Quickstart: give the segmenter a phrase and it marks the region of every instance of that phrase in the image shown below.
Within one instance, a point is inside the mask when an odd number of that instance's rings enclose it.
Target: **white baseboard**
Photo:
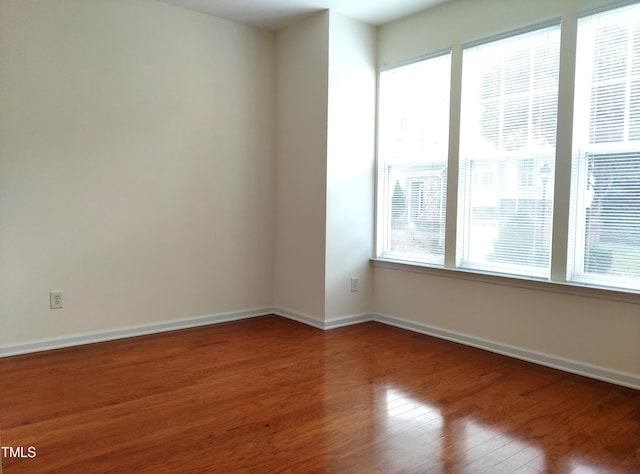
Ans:
[[[285,308],[272,308],[272,313],[279,316],[299,322],[309,325],[318,329],[324,329],[324,321],[314,316],[308,314],[297,312],[293,310]]]
[[[357,324],[369,321],[374,321],[396,327],[481,349],[544,366],[595,379],[635,389],[640,391],[640,376],[613,370],[585,363],[489,340],[393,316],[375,313],[362,313],[329,319],[324,321],[309,315],[298,313],[289,309],[276,309],[272,311],[278,315],[310,325],[319,329],[328,330],[353,324]]]
[[[634,374],[617,371],[577,361],[501,343],[440,328],[383,314],[374,314],[373,320],[382,323],[431,336],[474,347],[552,368],[635,389],[640,391],[640,376]]]
[[[103,331],[75,335],[18,344],[0,346],[0,357],[5,357],[87,344],[138,336],[196,327],[232,321],[273,314],[273,308],[268,307],[230,312],[180,319]]]
[[[324,329],[328,330],[351,325],[363,323],[364,322],[373,321],[376,316],[372,313],[358,313],[356,314],[343,316],[326,319],[324,325]]]
[[[273,314],[307,324],[319,329],[327,330],[374,320],[373,319],[374,314],[368,313],[361,313],[326,319],[324,320],[308,314],[302,313],[286,308],[273,308]]]
[[[621,372],[560,357],[505,344],[388,315],[373,313],[361,313],[322,320],[316,317],[284,308],[265,307],[175,320],[117,329],[17,344],[0,346],[0,357],[5,357],[131,337],[234,321],[273,314],[303,323],[322,330],[327,330],[370,321],[374,321],[496,353],[560,370],[635,389],[640,391],[640,376],[633,374]]]

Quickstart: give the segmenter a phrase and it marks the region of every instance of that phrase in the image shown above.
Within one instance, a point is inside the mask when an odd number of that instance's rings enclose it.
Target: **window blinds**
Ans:
[[[463,51],[463,77],[461,121],[458,229],[457,250],[458,266],[469,269],[545,278],[549,277],[552,220],[559,60],[560,26],[556,25],[531,32],[467,48]]]
[[[640,5],[633,6],[579,18],[577,52],[573,152],[573,175],[571,201],[569,280],[598,285],[640,289]]]
[[[449,120],[449,101],[451,54],[447,53],[384,71],[380,74],[379,142],[378,148],[381,182],[381,198],[379,205],[382,209],[382,257],[440,265],[444,265],[444,251]]]

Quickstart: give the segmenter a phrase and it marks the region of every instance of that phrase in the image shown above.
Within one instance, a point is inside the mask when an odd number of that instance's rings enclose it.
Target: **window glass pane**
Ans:
[[[633,34],[632,65],[632,74],[636,75],[640,74],[640,24],[637,20],[633,22]]]
[[[529,125],[530,127],[529,115],[530,97],[511,97],[504,100],[502,135],[503,150],[507,151],[520,150],[527,146],[529,139]]]
[[[551,218],[553,206],[553,182],[556,134],[560,28],[555,26],[470,48],[464,49],[461,122],[458,228],[458,266],[465,268],[533,277],[549,277]]]
[[[517,49],[507,55],[505,59],[504,66],[505,71],[504,80],[504,93],[508,95],[520,93],[527,93],[531,85],[530,77],[531,73],[531,51],[525,47],[521,49]]]
[[[382,257],[440,265],[444,265],[444,240],[446,209],[446,188],[448,148],[450,70],[450,53],[382,72],[380,77],[379,160],[380,164],[379,217],[379,252]]]
[[[499,98],[503,65],[498,62],[492,62],[488,64],[487,63],[485,71],[481,78],[481,84],[480,89],[481,99]]]
[[[596,27],[594,33],[593,52],[593,60],[592,64],[593,72],[593,80],[598,81],[607,80],[624,77],[626,75],[627,63],[626,63],[628,47],[628,29],[626,25],[611,23],[604,23]]]
[[[486,140],[489,145],[494,148],[498,148],[500,145],[500,104],[499,100],[494,102],[488,102],[481,105],[480,128],[479,132],[482,138]]]
[[[640,40],[640,5],[633,5],[579,19],[576,73],[576,110],[574,114],[573,177],[571,192],[571,210],[568,279],[582,283],[620,288],[640,290]],[[588,104],[588,113],[580,113],[581,104]],[[585,83],[590,84],[589,88],[579,86]]]
[[[535,46],[533,54],[533,71],[534,75],[533,84],[534,89],[538,91],[547,90],[556,90],[558,78],[557,73],[559,66],[559,35],[551,37],[545,42]]]
[[[594,86],[592,89],[591,100],[591,114],[590,131],[589,135],[591,143],[621,142],[624,138],[625,100],[626,84],[619,83]]]
[[[557,109],[557,94],[553,93],[546,93],[542,94],[535,94],[532,99],[532,132],[533,138],[537,143],[539,148],[555,147],[556,137]]]
[[[640,78],[631,81],[630,92],[629,117],[629,140],[640,140]]]

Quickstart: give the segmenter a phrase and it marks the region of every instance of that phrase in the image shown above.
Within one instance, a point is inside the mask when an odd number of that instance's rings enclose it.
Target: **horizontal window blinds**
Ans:
[[[457,254],[459,267],[464,268],[532,277],[549,278],[553,198],[553,182],[555,155],[560,35],[559,24],[534,31],[467,48],[463,51],[463,61]]]
[[[451,54],[446,54],[418,61],[411,64],[383,71],[380,76],[379,134],[380,194],[382,242],[381,257],[440,265],[444,264],[444,248],[449,120],[449,101]]]
[[[640,289],[640,6],[634,5],[581,18],[578,25],[573,152],[573,175],[571,201],[569,280],[598,285]]]
[[[563,58],[576,60],[574,85],[573,93],[559,97],[560,19],[462,45],[462,68],[451,69],[451,52],[439,53],[380,71],[378,139],[377,257],[399,261],[529,279],[538,279],[640,293],[640,2],[592,12],[578,18],[576,49],[570,40],[563,43]],[[573,146],[571,152],[556,156],[559,99],[566,107],[573,99],[573,115],[564,114],[562,143]],[[459,148],[455,156],[449,152],[450,98],[461,107],[451,118],[452,127],[460,126]],[[446,208],[447,196],[455,197],[456,206]],[[445,221],[456,235],[445,235]],[[553,222],[562,224],[554,236]],[[556,176],[556,159],[563,164]],[[462,85],[450,92],[450,83]],[[455,253],[445,258],[445,248]],[[555,190],[563,190],[556,200]],[[456,176],[447,175],[456,168]]]

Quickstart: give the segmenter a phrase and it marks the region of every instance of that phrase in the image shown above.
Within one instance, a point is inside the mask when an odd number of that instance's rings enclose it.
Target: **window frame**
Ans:
[[[635,139],[631,137],[632,118],[630,111],[633,84],[640,81],[640,61],[633,63],[634,49],[634,37],[638,32],[630,29],[625,32],[626,47],[622,52],[626,60],[623,71],[613,78],[604,78],[594,77],[593,63],[598,60],[597,47],[592,43],[585,42],[580,50],[576,47],[576,70],[575,91],[579,91],[582,97],[591,97],[589,101],[578,101],[574,109],[571,159],[573,167],[571,186],[574,194],[569,211],[569,225],[571,230],[568,237],[567,280],[588,286],[609,287],[622,291],[637,292],[640,287],[640,277],[620,276],[606,273],[601,275],[596,272],[590,272],[585,268],[587,264],[585,255],[587,251],[586,230],[588,225],[586,215],[589,180],[589,169],[599,159],[635,156],[635,162],[640,163],[640,141],[636,135]],[[620,122],[621,139],[612,141],[592,127],[599,125],[593,121],[597,118],[588,107],[593,105],[593,90],[604,85],[621,85],[623,93],[622,114]],[[589,23],[591,18],[601,14],[621,15],[625,13],[615,11],[635,7],[634,18],[637,22],[640,15],[640,5],[625,3],[586,12],[577,16],[577,37],[579,42],[580,22],[585,21],[585,38],[596,38],[599,33],[598,29],[606,27],[608,23]],[[578,84],[577,76],[586,78]],[[612,125],[608,121],[600,124],[600,126]],[[640,23],[635,23],[636,28],[640,28]],[[581,53],[583,62],[577,57]],[[606,259],[595,262],[603,263]]]
[[[392,209],[381,201],[392,196],[394,186],[389,176],[390,168],[394,166],[402,167],[421,166],[432,168],[424,172],[422,178],[426,179],[431,176],[438,174],[437,169],[447,170],[450,152],[442,161],[408,162],[392,164],[381,159],[380,144],[380,117],[381,75],[385,72],[416,64],[421,62],[448,56],[450,68],[453,55],[452,49],[448,48],[429,54],[421,55],[411,59],[380,68],[378,72],[377,102],[378,106],[376,138],[376,186],[375,206],[376,232],[374,238],[374,247],[376,251],[376,255],[389,261],[404,261],[408,263],[417,262],[442,268],[446,263],[438,263],[440,255],[432,255],[422,254],[420,259],[414,259],[411,253],[393,255],[393,252],[385,252],[385,249],[390,248],[392,223]],[[405,191],[405,196],[407,211],[407,220],[411,221],[411,190],[409,186]],[[447,218],[447,201],[446,194],[448,185],[445,178],[444,190],[445,194],[444,206],[445,210],[445,221]],[[444,251],[444,241],[446,234],[446,229],[442,238]],[[412,182],[414,178],[408,178],[408,182]],[[403,121],[403,132],[406,124]]]
[[[574,100],[577,32],[578,18],[626,6],[629,4],[615,4],[605,8],[593,9],[565,18],[556,18],[463,44],[451,45],[451,67],[449,147],[445,239],[445,251],[444,266],[381,256],[381,234],[380,210],[381,186],[384,182],[379,161],[377,165],[375,207],[376,223],[374,236],[376,256],[371,259],[376,267],[415,272],[453,278],[582,296],[634,303],[640,303],[640,289],[622,288],[568,280],[569,257],[571,253],[569,246],[569,185],[572,181],[571,165],[572,159]],[[551,272],[549,279],[507,274],[500,272],[460,268],[459,263],[458,234],[457,230],[459,208],[458,203],[460,188],[458,181],[459,151],[462,77],[462,49],[557,25],[561,25],[558,107],[556,137],[556,167],[548,192],[555,196],[552,209]],[[386,70],[441,54],[440,52],[431,54],[379,68],[379,74]],[[380,98],[380,89],[378,85],[378,102]]]

